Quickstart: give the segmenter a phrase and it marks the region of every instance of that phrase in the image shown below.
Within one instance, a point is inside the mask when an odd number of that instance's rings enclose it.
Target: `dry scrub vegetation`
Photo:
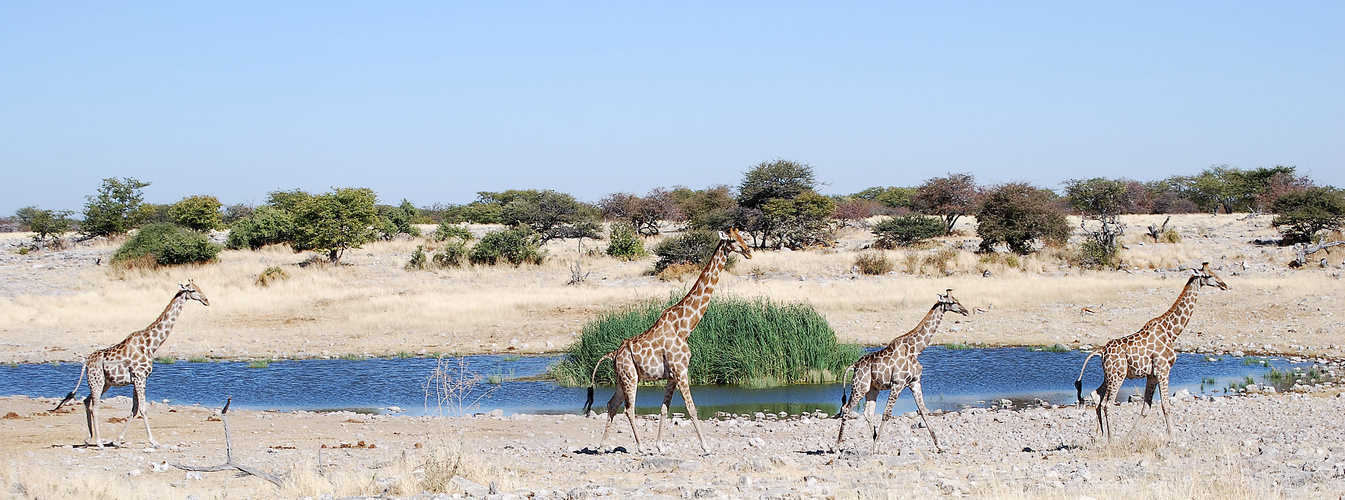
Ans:
[[[545,264],[410,271],[403,268],[418,245],[434,250],[426,240],[375,242],[348,253],[341,266],[324,265],[282,247],[222,252],[214,264],[153,270],[113,268],[93,262],[116,249],[110,245],[31,253],[0,264],[0,361],[75,360],[148,324],[162,310],[179,284],[193,277],[212,301],[209,308],[190,303],[159,356],[261,358],[449,352],[555,352],[565,347],[593,315],[685,289],[687,282],[648,275],[655,257],[625,262],[596,253],[579,254],[573,241],[552,241]],[[1331,265],[1290,271],[1291,249],[1251,242],[1276,237],[1267,217],[1176,215],[1169,224],[1182,236],[1179,243],[1153,243],[1142,229],[1166,216],[1126,216],[1125,271],[1085,271],[1065,266],[1068,250],[1049,248],[1025,256],[975,254],[974,221],[960,221],[957,236],[936,239],[918,248],[870,250],[874,235],[863,229],[843,228],[836,247],[804,251],[757,251],[751,260],[740,259],[722,282],[719,293],[810,303],[829,320],[843,342],[883,343],[912,326],[942,290],[952,287],[965,305],[985,311],[949,325],[936,341],[998,345],[1095,344],[1129,333],[1170,306],[1187,275],[1177,268],[1209,261],[1233,289],[1202,293],[1197,313],[1183,342],[1198,348],[1343,356],[1340,315],[1332,315],[1343,299],[1339,253],[1325,256]],[[866,276],[854,266],[860,254],[884,257],[893,265],[890,273]],[[589,278],[581,285],[569,286],[572,264],[579,259]],[[1084,305],[1101,310],[1096,316],[1081,317]]]

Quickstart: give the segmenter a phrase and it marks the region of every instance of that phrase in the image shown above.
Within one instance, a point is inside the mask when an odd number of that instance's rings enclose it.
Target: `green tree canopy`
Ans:
[[[730,224],[738,227],[748,234],[757,248],[789,246],[794,247],[819,243],[829,243],[830,216],[835,211],[835,201],[814,192],[817,182],[811,165],[780,159],[759,164],[745,173],[737,197],[739,208],[728,213]]]
[[[739,188],[738,201],[739,205],[749,208],[760,209],[771,200],[776,199],[791,200],[803,193],[814,191],[817,185],[812,165],[780,159],[770,162],[760,163],[747,171]]]
[[[940,216],[945,220],[945,234],[951,233],[958,219],[962,216],[972,213],[977,209],[980,197],[980,191],[973,176],[968,173],[950,174],[943,177],[930,178],[917,187],[912,198],[912,206],[921,213]]]
[[[1055,196],[1050,190],[1042,189],[1027,183],[1016,182],[999,185],[988,191],[977,214],[977,234],[982,238],[981,251],[992,252],[995,244],[1004,243],[1015,253],[1024,254],[1031,252],[1031,241],[1040,240],[1050,243],[1062,244],[1069,238],[1070,230],[1065,214],[1054,206]]]
[[[420,229],[413,225],[420,214],[418,209],[408,200],[403,199],[398,206],[378,205],[378,210],[380,219],[379,230],[379,238],[389,240],[400,234],[406,234],[412,236],[420,236]]]
[[[40,242],[51,236],[58,236],[70,230],[71,224],[69,217],[73,212],[66,210],[48,210],[40,209],[34,206],[29,206],[17,210],[15,215],[22,227],[35,234],[34,239]]]
[[[295,219],[293,214],[269,205],[264,205],[251,211],[250,215],[235,222],[231,229],[227,242],[227,247],[231,249],[240,249],[245,247],[255,251],[267,245],[285,243],[291,243],[294,238]]]
[[[1338,189],[1329,187],[1312,187],[1300,192],[1286,193],[1278,198],[1273,207],[1276,215],[1271,224],[1280,229],[1287,243],[1309,242],[1317,232],[1324,230],[1340,229],[1345,221],[1345,193]]]
[[[1090,216],[1109,216],[1130,212],[1127,199],[1129,180],[1123,179],[1093,178],[1089,179],[1072,179],[1064,182],[1066,198],[1071,208],[1082,214]]]
[[[507,225],[526,225],[539,235],[543,242],[558,238],[586,237],[591,238],[599,237],[598,231],[601,223],[601,211],[596,207],[578,201],[571,195],[550,190],[526,190],[506,192],[509,196],[499,196],[501,200],[507,198],[500,212],[500,222]]]
[[[732,226],[730,214],[737,207],[737,203],[730,187],[726,185],[716,185],[700,190],[693,190],[684,186],[675,186],[670,193],[676,203],[682,219],[690,229],[719,230],[727,231]]]
[[[871,187],[852,195],[857,198],[876,202],[891,208],[912,208],[912,203],[916,190],[915,188],[905,187]]]
[[[123,234],[140,225],[142,218],[141,206],[143,202],[142,188],[147,187],[150,183],[140,181],[133,178],[105,178],[96,195],[86,197],[81,230],[86,236],[107,236]]]
[[[177,224],[196,231],[207,231],[222,228],[223,224],[220,209],[222,205],[215,196],[201,195],[186,197],[169,207],[169,214],[172,220]]]
[[[331,262],[338,263],[345,250],[359,247],[376,238],[375,224],[378,219],[375,193],[369,188],[334,188],[332,192],[313,196],[299,203],[294,214],[294,246],[296,250],[315,250],[325,252]]]

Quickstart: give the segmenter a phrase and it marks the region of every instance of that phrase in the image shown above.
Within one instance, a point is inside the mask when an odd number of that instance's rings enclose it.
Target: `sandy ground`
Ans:
[[[829,417],[722,416],[701,422],[712,451],[703,456],[688,420],[676,419],[665,429],[664,452],[655,451],[656,418],[637,418],[647,452],[591,453],[603,433],[605,416],[533,415],[457,417],[415,417],[334,413],[229,411],[235,462],[284,477],[283,489],[256,477],[235,477],[232,472],[186,472],[171,464],[213,465],[225,462],[223,425],[208,408],[152,404],[149,412],[160,449],[147,448],[142,424],[134,422],[123,448],[83,448],[83,409],[49,412],[55,399],[0,398],[0,445],[6,458],[0,472],[12,498],[247,498],[454,494],[486,497],[493,482],[498,498],[922,498],[946,495],[1009,498],[1338,498],[1345,487],[1345,400],[1333,388],[1310,393],[1172,400],[1175,439],[1167,440],[1157,407],[1140,423],[1138,402],[1115,407],[1118,438],[1113,445],[1094,440],[1096,425],[1092,409],[1065,407],[1012,410],[972,409],[934,415],[930,421],[946,451],[938,452],[916,416],[898,416],[890,421],[875,454],[868,426],[852,419],[840,453],[830,453],[840,421]],[[608,446],[635,450],[628,423],[618,416]],[[129,401],[117,397],[102,415],[127,415]],[[104,436],[115,435],[124,424],[102,422]]]
[[[291,358],[432,353],[557,352],[572,342],[589,319],[644,300],[663,299],[686,290],[689,283],[649,276],[653,258],[628,263],[578,250],[574,241],[548,244],[551,259],[544,265],[409,272],[402,269],[421,240],[373,243],[349,252],[342,266],[299,266],[309,257],[280,248],[222,252],[218,264],[153,271],[121,271],[105,265],[116,246],[105,242],[19,255],[22,237],[0,238],[0,362],[78,361],[90,352],[116,342],[155,319],[181,283],[192,277],[211,300],[211,307],[190,303],[158,356],[220,358]],[[836,248],[799,252],[756,252],[752,260],[741,260],[721,282],[720,294],[808,302],[826,316],[842,341],[878,345],[912,328],[942,290],[950,287],[965,306],[985,312],[950,322],[935,341],[1005,345],[1095,345],[1132,332],[1170,306],[1188,275],[1182,268],[1208,261],[1231,287],[1229,291],[1205,291],[1181,344],[1187,350],[1288,354],[1335,358],[1345,357],[1345,317],[1339,311],[1345,295],[1340,252],[1319,254],[1329,265],[1289,270],[1292,249],[1255,243],[1276,237],[1267,217],[1184,215],[1170,223],[1184,238],[1179,244],[1156,244],[1142,236],[1144,226],[1163,221],[1157,216],[1129,216],[1125,271],[1078,271],[1045,253],[1018,259],[1018,267],[974,254],[975,237],[952,237],[920,250],[883,252],[896,266],[892,273],[872,277],[855,272],[855,258],[874,238],[866,230],[846,229]],[[284,269],[290,278],[261,287],[255,280],[268,266]],[[944,271],[928,262],[936,251],[958,249]],[[568,286],[576,261],[587,275],[584,285]],[[967,235],[975,232],[966,220],[958,227]],[[1083,306],[1097,309],[1097,315],[1081,315]]]

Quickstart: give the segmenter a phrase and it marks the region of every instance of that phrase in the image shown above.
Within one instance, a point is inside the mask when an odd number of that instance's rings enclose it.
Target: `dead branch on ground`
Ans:
[[[235,463],[233,457],[231,436],[227,419],[227,412],[231,402],[231,395],[220,412],[225,433],[226,443],[226,460],[223,464],[211,466],[197,466],[175,463],[169,464],[183,470],[201,472],[213,472],[233,469],[241,473],[256,476],[268,480],[278,487],[282,486],[281,478],[251,467]]]

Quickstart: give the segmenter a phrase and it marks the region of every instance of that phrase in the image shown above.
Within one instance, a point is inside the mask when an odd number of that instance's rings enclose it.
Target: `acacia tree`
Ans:
[[[817,182],[811,165],[780,159],[770,162],[760,163],[747,171],[739,188],[738,209],[729,211],[729,220],[749,234],[757,248],[764,248],[772,242],[776,248],[786,245],[793,247],[816,243],[826,243],[826,233],[829,228],[829,217],[835,209],[835,202],[814,192]]]
[[[143,197],[142,188],[147,187],[150,183],[140,181],[133,178],[105,178],[102,182],[97,194],[93,196],[86,196],[86,202],[83,213],[84,219],[81,225],[81,232],[89,237],[119,235],[136,227],[141,223]]]
[[[40,209],[34,206],[30,206],[16,210],[15,217],[24,228],[31,232],[35,233],[34,240],[39,243],[43,242],[50,236],[58,236],[70,230],[71,222],[68,217],[74,212],[66,210],[48,210]]]
[[[814,191],[817,185],[812,165],[780,159],[770,162],[762,162],[745,172],[737,197],[739,205],[751,208],[760,208],[773,199],[792,199],[803,193]]]
[[[296,251],[313,250],[324,252],[332,263],[338,263],[345,250],[358,247],[375,239],[377,234],[375,224],[378,219],[375,193],[369,188],[334,188],[332,192],[309,197],[298,202],[294,214],[294,247]]]
[[[1070,231],[1065,214],[1054,206],[1054,193],[1023,182],[1002,184],[993,188],[986,193],[977,215],[977,234],[983,239],[979,249],[983,252],[993,252],[995,244],[1004,243],[1015,253],[1024,254],[1031,252],[1031,241],[1038,240],[1059,245],[1068,239]]]
[[[598,202],[605,219],[626,222],[640,235],[651,236],[660,234],[659,222],[666,220],[677,220],[682,218],[676,201],[671,193],[661,188],[654,188],[644,198],[630,193],[612,193]]]
[[[521,224],[529,227],[540,236],[542,243],[559,238],[599,238],[600,211],[590,204],[579,202],[571,195],[550,190],[523,190],[508,192],[512,194],[500,210],[499,219],[501,223],[512,226]]]
[[[912,204],[918,212],[944,217],[945,234],[950,234],[961,216],[970,214],[977,210],[980,193],[973,176],[968,173],[950,174],[946,176],[928,179],[921,185],[917,187],[912,198]]]
[[[732,213],[738,206],[731,188],[726,185],[716,185],[700,190],[693,190],[684,186],[675,186],[669,193],[676,204],[677,210],[672,221],[685,222],[688,229],[721,230],[726,231],[732,227]]]
[[[1317,232],[1329,229],[1339,229],[1345,221],[1345,193],[1338,189],[1327,187],[1312,187],[1303,191],[1285,194],[1277,199],[1273,207],[1276,215],[1271,224],[1280,229],[1286,243],[1310,242]]]
[[[1080,254],[1080,264],[1089,267],[1111,267],[1119,264],[1119,254],[1120,246],[1117,240],[1124,233],[1125,225],[1119,222],[1117,216],[1122,213],[1132,213],[1136,207],[1128,197],[1135,192],[1129,188],[1135,183],[1126,179],[1091,178],[1086,180],[1074,179],[1065,182],[1067,199],[1070,206],[1081,215],[1080,227],[1088,237],[1088,241],[1083,244]],[[1090,220],[1098,222],[1097,229],[1090,229],[1087,224]]]

